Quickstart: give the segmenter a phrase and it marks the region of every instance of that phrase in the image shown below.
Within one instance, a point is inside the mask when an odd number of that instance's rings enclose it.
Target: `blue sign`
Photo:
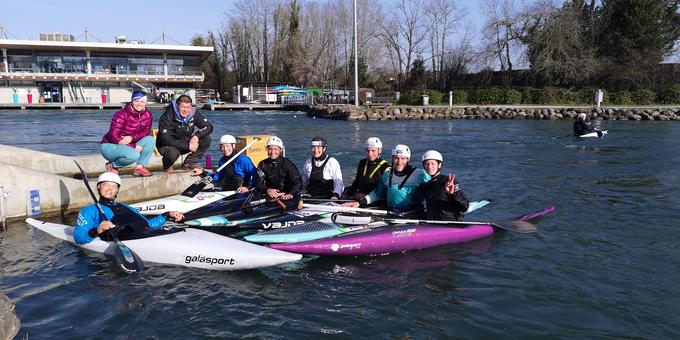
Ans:
[[[40,199],[39,190],[31,190],[28,195],[27,214],[29,216],[37,216],[41,214]]]

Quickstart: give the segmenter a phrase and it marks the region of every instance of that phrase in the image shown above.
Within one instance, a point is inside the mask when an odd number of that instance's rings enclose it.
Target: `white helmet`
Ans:
[[[422,162],[424,162],[427,160],[435,160],[441,162],[443,162],[443,158],[441,154],[437,151],[433,150],[429,150],[422,155]]]
[[[284,148],[283,142],[282,141],[279,137],[275,136],[271,136],[267,143],[267,147],[272,146],[277,146],[282,149]]]
[[[121,185],[121,181],[120,176],[112,172],[104,172],[98,177],[97,184],[99,184],[103,182],[112,182],[118,184],[119,188]]]
[[[368,148],[375,148],[382,149],[383,145],[381,141],[378,137],[370,137],[366,140],[365,145],[365,147]]]
[[[220,140],[220,144],[236,144],[236,140],[234,136],[228,134],[226,135],[221,136]]]
[[[579,113],[578,116],[579,119],[584,120],[586,119],[586,113]]]
[[[405,157],[409,159],[411,158],[411,153],[410,149],[407,145],[399,144],[392,149],[392,156],[401,156]]]

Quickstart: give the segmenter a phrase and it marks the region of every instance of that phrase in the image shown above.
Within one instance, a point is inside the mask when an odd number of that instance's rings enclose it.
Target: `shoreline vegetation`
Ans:
[[[379,107],[375,106],[332,105],[315,105],[298,108],[306,113],[308,117],[341,120],[359,121],[364,120],[370,121],[385,120],[423,120],[446,119],[488,119],[505,120],[509,119],[518,120],[555,120],[566,119],[573,120],[580,113],[586,113],[589,119],[651,121],[680,121],[680,106],[615,107],[605,107],[597,108],[585,106],[528,106],[524,105],[512,106],[507,105],[499,106],[386,106]]]

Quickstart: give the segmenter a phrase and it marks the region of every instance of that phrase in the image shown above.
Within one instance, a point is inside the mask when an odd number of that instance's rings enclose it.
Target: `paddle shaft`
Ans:
[[[201,191],[205,186],[211,182],[213,177],[208,175],[204,175],[204,176],[196,181],[181,193],[182,196],[189,197],[193,197]],[[216,174],[223,169],[237,158],[240,154],[244,152],[248,149],[255,143],[260,139],[255,139],[245,147],[233,156],[218,168],[215,172]]]
[[[111,235],[115,245],[114,250],[114,257],[119,265],[124,271],[130,273],[143,269],[143,263],[136,254],[119,240],[116,233],[109,229],[109,234]],[[88,178],[85,172],[76,160],[74,161],[80,171],[83,178],[83,181],[101,216],[104,220],[109,221],[97,199],[89,183]],[[131,263],[133,268],[129,268],[124,264],[124,260]],[[123,248],[129,251],[131,256],[125,256]]]

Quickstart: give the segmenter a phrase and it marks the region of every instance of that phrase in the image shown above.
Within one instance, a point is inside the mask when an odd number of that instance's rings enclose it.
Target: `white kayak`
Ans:
[[[217,270],[238,270],[273,266],[296,261],[301,259],[302,255],[276,250],[197,229],[188,228],[183,231],[140,239],[122,241],[126,246],[136,253],[143,262]],[[36,228],[73,245],[91,251],[113,255],[114,243],[105,241],[98,238],[87,244],[76,244],[73,235],[73,227],[60,224],[46,222],[28,218],[26,222]]]
[[[229,196],[233,195],[236,191],[219,191],[207,192],[199,192],[195,197],[187,197],[180,194],[158,199],[132,204],[129,205],[139,210],[144,215],[159,215],[169,211],[178,211],[184,213],[201,207]]]
[[[607,130],[604,130],[600,131],[596,131],[578,136],[580,138],[601,138],[605,136],[608,132]]]

